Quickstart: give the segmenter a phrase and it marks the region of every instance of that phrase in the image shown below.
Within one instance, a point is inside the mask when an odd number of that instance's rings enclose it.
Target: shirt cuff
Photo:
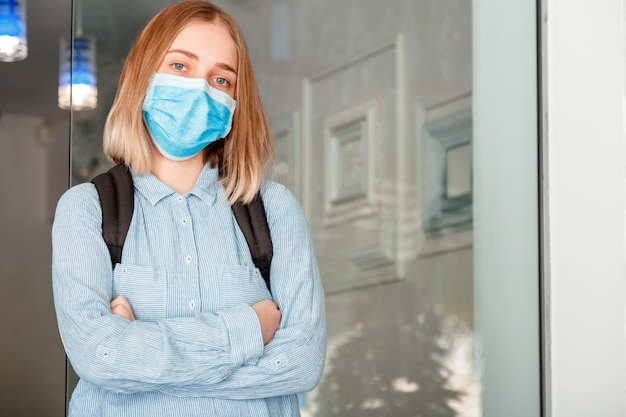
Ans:
[[[236,365],[240,365],[244,363],[255,363],[262,354],[264,347],[260,323],[256,313],[250,306],[243,304],[217,313],[224,320],[229,338],[232,357]]]

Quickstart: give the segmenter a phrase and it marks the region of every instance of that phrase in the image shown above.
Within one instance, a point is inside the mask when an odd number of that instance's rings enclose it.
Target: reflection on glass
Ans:
[[[447,149],[446,162],[446,198],[454,198],[471,193],[471,142]]]
[[[94,109],[97,105],[96,53],[96,47],[95,40],[91,37],[82,36],[74,38],[73,49],[71,39],[61,39],[60,52],[60,68],[58,94],[58,103],[60,108],[65,109],[72,109],[77,111]]]
[[[317,389],[299,396],[302,416],[429,416],[481,417],[481,379],[473,358],[477,339],[475,324],[472,176],[472,2],[463,0],[360,0],[354,3],[331,0],[215,0],[240,23],[250,49],[262,97],[276,133],[277,178],[291,188],[301,201],[308,218],[327,294],[328,340],[327,368]],[[102,29],[103,2],[85,0],[85,31],[98,32],[101,106],[90,114],[74,115],[73,162],[74,182],[86,181],[109,167],[101,153],[102,127],[117,87],[117,81],[125,54],[145,19],[164,6],[145,3],[141,11],[119,5],[111,9],[107,28]]]

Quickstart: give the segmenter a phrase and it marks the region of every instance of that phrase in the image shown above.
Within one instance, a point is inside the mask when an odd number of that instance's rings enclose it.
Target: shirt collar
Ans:
[[[171,195],[177,195],[177,193],[151,173],[143,175],[138,175],[133,173],[133,180],[135,188],[154,206],[163,199]],[[211,168],[209,164],[205,164],[193,188],[185,195],[194,195],[207,204],[212,205],[216,200],[219,177],[217,168]]]

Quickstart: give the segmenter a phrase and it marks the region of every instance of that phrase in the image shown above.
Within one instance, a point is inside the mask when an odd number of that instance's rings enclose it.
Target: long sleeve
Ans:
[[[253,264],[245,239],[237,225],[230,208],[220,198],[224,191],[217,183],[217,171],[205,170],[193,192],[182,197],[167,189],[153,176],[135,177],[135,211],[120,264],[112,269],[108,250],[102,238],[101,211],[96,190],[90,183],[72,187],[59,201],[53,227],[53,285],[59,330],[69,359],[77,373],[88,386],[83,396],[85,402],[105,399],[104,392],[116,393],[116,404],[125,404],[129,401],[189,401],[207,401],[207,407],[215,401],[235,402],[246,408],[256,399],[267,403],[271,415],[291,415],[298,406],[293,394],[310,390],[318,383],[323,370],[326,352],[326,325],[324,293],[307,222],[295,196],[284,187],[272,182],[265,183],[261,189],[274,249],[271,271],[271,295]],[[273,339],[264,347],[259,322],[252,304],[271,297],[282,311],[281,324]],[[131,322],[110,312],[110,300],[120,293],[128,298],[137,320]],[[235,400],[249,400],[246,405]]]
[[[59,201],[52,232],[53,246],[53,285],[55,304],[60,332],[68,356],[78,375],[91,383],[115,392],[128,392],[158,390],[165,386],[182,386],[223,380],[246,361],[256,361],[263,351],[259,321],[249,305],[238,305],[213,314],[203,313],[192,317],[168,318],[153,322],[141,320],[131,322],[111,313],[109,304],[112,297],[112,271],[108,251],[101,237],[101,215],[97,197],[88,184],[70,189]]]
[[[190,389],[175,387],[164,387],[162,391],[179,395],[222,397],[232,399],[264,398],[309,391],[317,384],[322,373],[326,354],[326,322],[324,296],[319,271],[306,220],[295,197],[283,187],[273,183],[273,187],[264,187],[262,195],[266,208],[274,249],[274,256],[271,268],[271,279],[272,293],[283,314],[280,328],[275,337],[266,347],[263,354],[256,363],[248,363],[236,369],[222,381],[198,384]]]

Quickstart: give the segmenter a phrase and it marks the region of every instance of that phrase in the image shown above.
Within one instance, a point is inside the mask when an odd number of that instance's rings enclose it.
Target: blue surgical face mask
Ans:
[[[205,79],[190,78],[169,74],[155,73],[151,79],[143,105],[144,118],[157,148],[166,157],[173,160],[186,160],[196,155],[212,142],[224,137],[230,132],[233,114],[236,106],[236,101],[226,93],[210,86]]]

